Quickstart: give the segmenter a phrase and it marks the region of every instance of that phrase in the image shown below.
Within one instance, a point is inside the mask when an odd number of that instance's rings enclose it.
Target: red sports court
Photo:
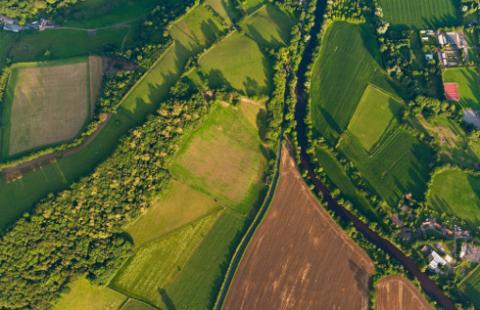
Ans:
[[[457,101],[457,103],[460,99],[459,88],[457,83],[444,83],[444,90],[446,99],[450,101]]]

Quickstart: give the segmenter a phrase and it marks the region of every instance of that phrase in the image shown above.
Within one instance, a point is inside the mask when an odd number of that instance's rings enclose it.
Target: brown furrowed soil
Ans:
[[[380,280],[377,285],[377,295],[375,307],[376,310],[401,310],[405,309],[426,310],[433,310],[433,307],[429,305],[425,299],[420,293],[415,286],[406,279],[400,276],[389,276]]]
[[[255,233],[247,248],[229,289],[223,309],[368,309],[368,300],[369,278],[374,270],[373,262],[337,225],[314,197],[300,175],[295,164],[285,146],[282,152],[280,175],[275,195],[265,218]]]

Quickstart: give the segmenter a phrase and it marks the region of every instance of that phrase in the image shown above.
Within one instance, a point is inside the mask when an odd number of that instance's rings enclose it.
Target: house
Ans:
[[[448,266],[448,262],[435,251],[432,251],[430,255],[430,258],[431,260],[428,266],[429,269],[434,272],[440,272],[440,268],[444,266]]]
[[[431,53],[427,53],[429,54],[425,54],[425,59],[428,61],[430,61],[434,59],[434,55]]]
[[[465,242],[462,245],[459,257],[462,259],[472,262],[476,263],[480,263],[480,247],[478,246],[472,245]]]

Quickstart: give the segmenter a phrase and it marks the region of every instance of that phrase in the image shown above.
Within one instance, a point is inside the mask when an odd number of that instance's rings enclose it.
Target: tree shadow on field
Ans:
[[[176,308],[173,301],[170,297],[167,292],[164,288],[159,288],[158,291],[163,302],[167,308],[165,309],[170,310],[176,310]]]
[[[207,73],[206,74],[206,79],[209,87],[214,89],[217,88],[224,88],[228,90],[232,90],[234,89],[230,82],[226,79],[223,73],[223,72],[218,69],[212,69]]]
[[[368,51],[370,55],[377,64],[382,68],[383,68],[382,57],[380,53],[377,40],[375,36],[375,29],[371,26],[368,24],[363,24],[359,26],[356,26],[360,28],[360,34],[363,44],[364,48]]]
[[[364,294],[368,294],[369,288],[369,277],[365,269],[363,268],[359,265],[353,260],[352,259],[348,259],[349,268],[354,276],[355,280],[355,284],[358,290]]]

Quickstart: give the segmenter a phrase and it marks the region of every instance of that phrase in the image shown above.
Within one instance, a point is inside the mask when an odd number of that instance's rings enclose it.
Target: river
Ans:
[[[351,222],[354,226],[367,240],[380,248],[403,265],[411,274],[417,278],[425,292],[442,307],[449,310],[456,308],[452,301],[447,297],[440,287],[423,272],[420,269],[412,259],[405,255],[402,251],[389,241],[385,239],[369,228],[367,224],[358,219],[355,215],[340,205],[332,196],[326,187],[314,173],[310,157],[306,152],[308,145],[307,133],[308,129],[304,121],[307,113],[308,97],[304,85],[306,78],[306,73],[309,65],[313,59],[315,48],[319,42],[318,35],[321,29],[323,22],[323,16],[325,9],[326,1],[319,0],[317,6],[315,16],[315,23],[311,31],[311,38],[306,47],[297,74],[298,81],[296,90],[297,102],[295,114],[297,125],[296,129],[298,141],[301,148],[301,167],[307,171],[307,177],[311,180],[315,187],[316,191],[321,192],[328,206],[337,216],[346,221]]]

